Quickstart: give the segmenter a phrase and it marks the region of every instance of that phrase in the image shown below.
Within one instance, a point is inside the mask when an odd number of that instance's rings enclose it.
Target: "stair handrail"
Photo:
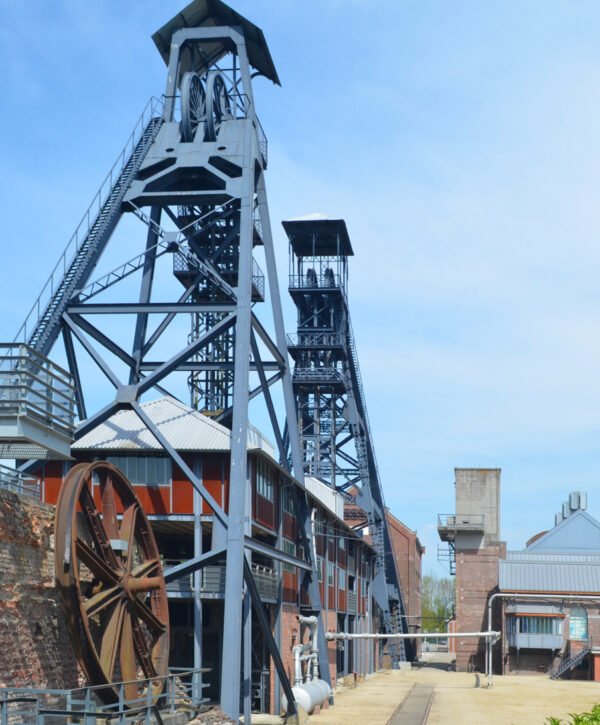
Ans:
[[[146,128],[152,119],[161,116],[163,101],[152,96],[144,108],[123,148],[103,181],[89,206],[68,242],[64,250],[14,338],[13,342],[28,341],[28,326],[34,318],[33,328],[37,325],[46,309],[49,302],[60,285],[83,243],[101,211],[104,204],[112,191],[114,184],[130,159],[143,135]],[[42,297],[46,294],[49,298],[42,303]],[[60,268],[60,280],[57,273]],[[29,333],[34,330],[30,328]]]

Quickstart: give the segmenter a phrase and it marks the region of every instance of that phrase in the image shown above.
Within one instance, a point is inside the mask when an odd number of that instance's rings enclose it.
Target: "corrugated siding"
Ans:
[[[230,449],[231,432],[225,427],[174,399],[166,397],[141,404],[143,410],[175,449],[179,451],[226,451]],[[117,413],[75,442],[71,448],[74,450],[162,450],[160,445],[132,410],[125,410]],[[274,454],[274,447],[257,429],[249,425],[248,434],[248,449],[261,449],[273,458]]]
[[[308,491],[339,518],[344,519],[344,500],[341,495],[318,479],[306,476],[305,479],[305,486]]]
[[[590,563],[600,563],[600,554],[596,553],[575,553],[553,552],[535,552],[527,550],[525,551],[508,551],[506,555],[506,560],[517,561],[523,561],[528,562],[532,561],[545,562],[561,562],[571,563],[575,562]]]
[[[513,613],[532,614],[555,614],[562,615],[561,608],[561,604],[543,603],[514,602],[510,600],[506,602],[505,609],[507,614]]]
[[[582,563],[575,561],[569,563],[565,561],[529,561],[501,560],[499,564],[499,587],[501,591],[552,592],[595,593],[600,592],[600,563]]]

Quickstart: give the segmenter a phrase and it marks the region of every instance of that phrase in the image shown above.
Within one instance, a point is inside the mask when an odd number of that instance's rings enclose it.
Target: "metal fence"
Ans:
[[[0,464],[0,487],[16,493],[39,499],[41,498],[41,482],[39,478],[31,474],[27,474]]]
[[[140,697],[133,700],[127,700],[124,693],[127,682],[115,683],[109,687],[118,689],[118,702],[112,705],[101,704],[99,693],[105,686],[78,688],[69,690],[8,687],[0,687],[0,725],[60,725],[70,722],[78,722],[87,725],[99,725],[103,720],[121,724],[133,722],[149,724],[157,721],[156,714],[173,713],[178,710],[198,711],[207,699],[202,697],[202,689],[207,685],[201,681],[203,673],[208,672],[207,668],[188,670],[172,668],[166,677],[145,679],[137,681]],[[157,697],[153,692],[153,684],[164,681],[163,693]]]

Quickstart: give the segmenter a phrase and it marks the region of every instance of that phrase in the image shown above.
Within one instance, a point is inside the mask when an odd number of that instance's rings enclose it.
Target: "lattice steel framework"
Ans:
[[[297,308],[297,333],[287,337],[288,349],[294,361],[293,382],[305,474],[319,478],[344,495],[347,502],[345,517],[367,525],[377,555],[373,594],[382,614],[384,633],[407,633],[408,629],[404,602],[389,531],[381,482],[377,466],[347,300],[348,259],[353,253],[345,222],[339,219],[321,218],[317,216],[282,222],[290,242],[289,292]],[[390,640],[388,644],[393,664],[414,656],[409,640]]]
[[[196,0],[152,36],[168,67],[164,102],[151,101],[17,336],[37,352],[47,355],[62,334],[70,371],[75,383],[79,425],[75,438],[79,438],[119,410],[132,408],[214,512],[213,549],[165,573],[167,582],[218,560],[226,560],[225,604],[220,707],[237,721],[241,704],[248,723],[250,712],[251,603],[291,709],[295,712],[294,698],[249,565],[251,549],[304,570],[311,611],[319,618],[321,678],[330,679],[307,497],[302,487],[297,502],[302,557],[297,558],[249,539],[247,436],[249,400],[263,394],[282,461],[303,484],[303,468],[285,338],[264,177],[267,161],[267,143],[255,111],[251,68],[278,84],[278,78],[261,30],[217,0]],[[176,374],[188,375],[194,405],[231,428],[230,492],[228,513],[211,496],[201,481],[139,406],[141,396],[152,389],[166,394],[165,384]],[[123,216],[136,216],[145,225],[145,249],[107,274],[92,280],[92,274]],[[85,381],[80,358],[84,350],[114,387],[116,395],[101,409],[88,414],[85,401],[94,377]],[[254,312],[253,305],[264,299],[265,278],[252,257],[256,246],[263,245],[275,339],[270,336]],[[159,344],[181,314],[192,316],[192,334],[175,348]],[[167,286],[156,287],[155,275],[164,263],[184,287],[180,294],[163,301]],[[134,320],[128,345],[117,342],[112,328],[117,317],[128,315]],[[286,420],[279,422],[270,393],[272,384],[282,382]],[[131,274],[141,280],[136,302],[131,300]],[[289,431],[291,463],[283,443],[283,422]],[[127,371],[118,375],[111,359]]]

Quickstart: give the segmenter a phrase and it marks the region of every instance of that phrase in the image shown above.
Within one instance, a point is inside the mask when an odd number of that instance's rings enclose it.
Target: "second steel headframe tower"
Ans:
[[[297,334],[288,336],[288,349],[295,362],[293,381],[305,474],[319,478],[344,495],[348,504],[345,516],[366,523],[377,555],[373,594],[382,614],[383,631],[387,633],[408,633],[405,607],[388,525],[382,487],[370,428],[347,300],[348,259],[353,253],[345,222],[320,215],[282,222],[290,243],[289,292],[297,308]],[[388,646],[393,666],[414,656],[410,640],[389,640]]]
[[[290,468],[282,431],[285,422],[291,446],[291,469],[303,485],[303,466],[287,352],[264,178],[268,147],[255,110],[251,69],[278,84],[279,80],[261,30],[219,0],[195,0],[152,36],[168,68],[164,102],[152,100],[17,335],[17,340],[33,355],[49,355],[59,336],[63,336],[80,422],[74,437],[79,438],[121,409],[132,409],[213,510],[213,548],[165,573],[167,582],[220,559],[226,561],[224,627],[221,669],[221,708],[237,722],[241,699],[247,722],[250,715],[250,601],[267,643],[292,713],[296,711],[294,698],[250,569],[249,554],[257,544],[248,537],[247,496],[249,484],[247,454],[249,400],[263,394],[283,466]],[[164,386],[175,374],[188,375],[194,401],[201,410],[231,428],[229,507],[227,513],[212,497],[197,474],[186,463],[140,406],[140,396],[153,389],[165,394]],[[261,553],[304,570],[310,610],[319,620],[319,661],[321,677],[330,683],[329,670],[307,496],[303,491],[297,501],[302,560],[264,544]],[[106,249],[119,246],[113,235],[122,217],[136,217],[144,224],[145,242],[135,257],[93,280],[92,275]],[[89,414],[84,400],[95,384],[94,376],[86,385],[79,353],[86,352],[116,390],[104,407]],[[256,245],[263,245],[275,337],[271,337],[252,309],[255,302],[264,300],[264,278],[252,257]],[[189,340],[164,338],[181,316],[193,316],[193,330]],[[173,288],[154,279],[166,262],[171,281],[173,272],[185,289],[174,297],[163,299]],[[286,421],[278,420],[269,388],[282,382]],[[135,301],[121,283],[137,273],[140,283]],[[119,340],[116,319],[130,315],[132,331]]]

